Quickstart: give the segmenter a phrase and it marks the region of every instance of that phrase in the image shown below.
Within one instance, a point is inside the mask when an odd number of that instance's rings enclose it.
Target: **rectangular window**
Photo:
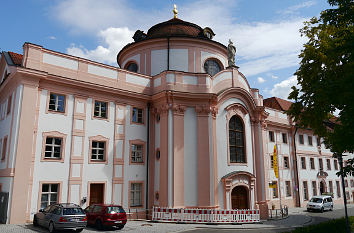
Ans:
[[[4,161],[6,157],[7,145],[7,136],[3,139],[3,143],[1,160]]]
[[[274,142],[274,132],[273,131],[269,131],[269,140],[272,142]]]
[[[107,119],[107,108],[108,104],[107,102],[95,101],[94,110],[94,117],[103,118]]]
[[[321,158],[319,160],[319,166],[320,170],[323,170],[323,162]]]
[[[133,106],[132,121],[132,122],[139,123],[143,123],[143,109],[138,108],[134,107]]]
[[[105,144],[107,144],[103,141],[92,141],[91,156],[91,161],[105,161]]]
[[[301,157],[301,167],[302,169],[306,169],[306,158],[305,157]]]
[[[142,183],[131,183],[130,198],[130,207],[138,207],[142,206]]]
[[[303,135],[299,135],[299,142],[300,144],[304,144],[304,136]]]
[[[7,110],[7,115],[10,114],[11,110],[12,96],[11,94],[8,99]]]
[[[334,166],[335,170],[338,170],[338,161],[336,160],[334,160]]]
[[[287,181],[285,182],[286,186],[286,195],[287,197],[291,196],[291,188],[290,181]]]
[[[314,158],[310,158],[310,165],[311,169],[315,169],[315,167]]]
[[[346,180],[344,180],[344,185],[346,189],[348,186],[348,181]]]
[[[42,184],[41,201],[40,209],[42,209],[52,204],[58,203],[58,198],[59,184]]]
[[[347,200],[351,199],[350,198],[350,196],[348,191],[345,192]]]
[[[2,143],[2,148],[1,161],[4,161],[6,157],[7,142],[7,135],[4,139],[4,141]]]
[[[282,133],[282,139],[283,143],[287,144],[287,134],[286,133]]]
[[[131,162],[134,163],[141,163],[145,162],[143,160],[143,145],[139,144],[132,144],[131,149]]]
[[[327,170],[331,170],[331,166],[330,159],[328,159],[326,160],[327,166]]]
[[[62,95],[51,93],[50,96],[48,109],[51,111],[60,112],[65,112],[65,97],[66,96]]]
[[[321,141],[320,137],[317,137],[317,146],[321,146]]]
[[[317,186],[316,181],[312,181],[312,192],[313,196],[316,196],[317,194]]]
[[[273,188],[272,187],[273,191],[272,189],[273,193],[273,198],[278,198],[278,190],[277,181],[273,181],[272,183],[274,183],[272,184],[276,186]]]
[[[338,181],[336,181],[337,196],[339,199],[341,197],[340,184],[340,182]]]
[[[303,186],[304,196],[304,200],[308,200],[308,190],[307,181],[303,181]]]
[[[270,162],[270,167],[273,168],[273,155],[269,156],[271,157]]]
[[[62,138],[50,137],[46,137],[45,150],[45,152],[44,157],[47,158],[59,159],[61,158],[62,144]]]
[[[285,155],[284,160],[284,168],[289,168],[289,157],[286,157]]]
[[[308,136],[308,143],[311,147],[313,145],[312,138],[312,136]]]
[[[351,180],[350,183],[351,183],[351,187],[354,187],[354,180]]]
[[[329,181],[329,192],[332,193],[333,193],[333,182],[331,181]]]

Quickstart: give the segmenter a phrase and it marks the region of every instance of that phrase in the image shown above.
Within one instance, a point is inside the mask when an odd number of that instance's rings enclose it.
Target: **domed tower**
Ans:
[[[224,69],[227,65],[227,48],[220,43],[213,40],[214,33],[209,27],[203,28],[193,23],[187,22],[177,18],[172,19],[155,25],[150,28],[147,33],[137,30],[133,36],[134,42],[129,44],[122,49],[117,56],[117,63],[121,68],[147,75],[155,76],[163,71],[169,70],[198,73],[208,73],[212,76]]]

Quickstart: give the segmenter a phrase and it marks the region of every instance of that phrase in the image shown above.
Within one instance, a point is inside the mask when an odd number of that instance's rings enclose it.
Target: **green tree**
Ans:
[[[300,31],[302,36],[308,37],[308,40],[299,56],[301,59],[300,66],[296,73],[299,88],[293,87],[288,99],[296,101],[288,111],[289,114],[300,127],[312,128],[316,134],[322,137],[327,148],[339,155],[354,152],[354,0],[327,0],[332,8],[322,11],[319,18],[313,17],[310,21],[306,22],[304,27]],[[351,174],[354,175],[353,160],[349,160],[347,166],[343,171],[343,175]],[[333,117],[334,112],[338,113],[338,117]]]

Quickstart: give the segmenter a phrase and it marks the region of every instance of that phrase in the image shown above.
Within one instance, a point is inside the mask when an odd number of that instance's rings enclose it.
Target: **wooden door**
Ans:
[[[96,204],[103,204],[104,202],[104,184],[90,184],[90,196],[89,205]]]
[[[249,208],[248,201],[248,190],[246,187],[242,186],[236,186],[232,191],[231,195],[232,209],[247,209]]]

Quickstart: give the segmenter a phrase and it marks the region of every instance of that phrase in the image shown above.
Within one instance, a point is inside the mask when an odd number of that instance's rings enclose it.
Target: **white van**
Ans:
[[[317,210],[323,212],[324,210],[328,210],[332,211],[333,209],[333,201],[331,196],[323,195],[319,196],[315,196],[310,199],[307,205],[307,211],[309,212],[313,210]]]

